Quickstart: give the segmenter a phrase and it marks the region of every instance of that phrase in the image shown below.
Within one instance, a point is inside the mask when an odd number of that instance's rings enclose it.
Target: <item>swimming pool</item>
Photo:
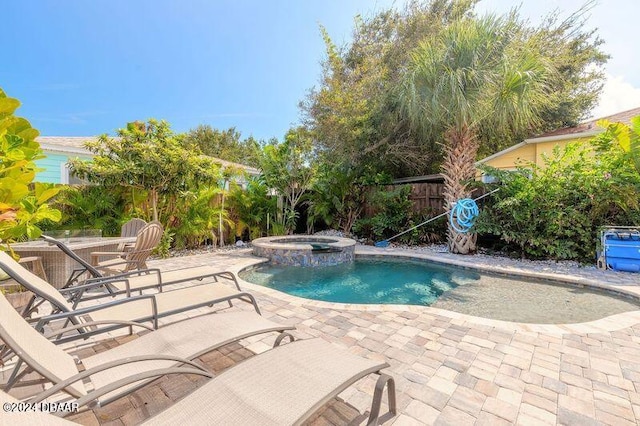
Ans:
[[[611,315],[640,309],[640,304],[635,300],[592,289],[579,288],[575,286],[519,279],[498,275],[494,275],[417,260],[394,259],[371,257],[359,257],[352,263],[333,266],[310,268],[281,265],[265,264],[239,273],[242,279],[296,296],[310,299],[341,303],[376,304],[398,304],[430,306],[487,318],[528,323],[571,323],[591,321]]]

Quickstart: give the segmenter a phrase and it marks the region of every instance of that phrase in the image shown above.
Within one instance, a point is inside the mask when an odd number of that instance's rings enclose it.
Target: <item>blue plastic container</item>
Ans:
[[[619,271],[634,272],[640,272],[640,233],[616,232],[609,232],[604,234],[603,240],[607,266],[608,268]]]

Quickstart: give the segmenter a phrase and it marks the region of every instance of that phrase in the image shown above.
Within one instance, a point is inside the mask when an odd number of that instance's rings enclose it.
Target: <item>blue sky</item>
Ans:
[[[389,0],[352,0],[298,1],[294,0],[190,1],[151,0],[33,1],[8,0],[3,2],[4,64],[0,69],[0,88],[23,103],[18,114],[28,119],[44,135],[87,136],[112,132],[129,121],[154,117],[168,120],[176,131],[186,131],[202,123],[221,129],[235,126],[246,136],[252,135],[258,138],[282,137],[288,128],[299,121],[298,103],[319,79],[324,48],[318,29],[319,22],[325,26],[334,40],[340,44],[349,40],[355,14],[369,15],[382,8],[404,2]],[[588,25],[598,27],[607,44],[604,49],[615,55],[607,70],[614,87],[609,109],[620,108],[620,102],[640,104],[640,50],[637,43],[629,40],[630,29],[637,25],[632,18],[640,15],[640,3],[636,0],[609,0],[607,8],[599,4],[594,9]],[[521,11],[533,20],[556,7],[568,10],[577,9],[583,1],[536,0],[525,3]],[[504,12],[517,3],[504,0],[483,0],[478,10]]]

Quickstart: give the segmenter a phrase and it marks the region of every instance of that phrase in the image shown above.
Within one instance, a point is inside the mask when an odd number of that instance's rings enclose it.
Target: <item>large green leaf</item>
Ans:
[[[10,114],[14,112],[20,105],[20,102],[16,99],[10,98],[4,97],[6,98],[0,98],[0,114]]]
[[[16,99],[8,98],[0,88],[0,205],[3,211],[15,211],[15,219],[0,222],[0,241],[9,242],[25,236],[32,238],[37,237],[41,232],[37,225],[41,220],[60,221],[61,213],[55,209],[51,209],[45,202],[52,198],[59,190],[49,186],[35,185],[35,190],[30,189],[38,169],[33,160],[43,157],[39,143],[35,141],[38,131],[32,127],[28,120],[12,115],[20,104]]]
[[[4,202],[14,202],[21,199],[25,197],[29,194],[29,190],[27,185],[16,180],[10,177],[0,178],[0,190],[7,194],[8,194],[9,200],[0,200]]]
[[[46,219],[57,222],[61,219],[62,215],[60,211],[56,209],[53,209],[47,205],[41,205],[38,209],[33,215],[32,220],[36,222]]]

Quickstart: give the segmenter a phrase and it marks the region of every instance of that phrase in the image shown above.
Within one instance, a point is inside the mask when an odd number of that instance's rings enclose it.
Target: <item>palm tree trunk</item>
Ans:
[[[461,129],[451,129],[445,135],[447,142],[445,149],[445,158],[442,166],[444,174],[445,183],[443,193],[447,209],[451,208],[456,201],[470,196],[470,192],[467,187],[467,182],[475,178],[475,160],[478,147],[478,143],[473,132],[465,126]],[[450,252],[460,254],[470,254],[475,253],[477,236],[475,233],[459,233],[452,228],[448,222],[448,244]]]

